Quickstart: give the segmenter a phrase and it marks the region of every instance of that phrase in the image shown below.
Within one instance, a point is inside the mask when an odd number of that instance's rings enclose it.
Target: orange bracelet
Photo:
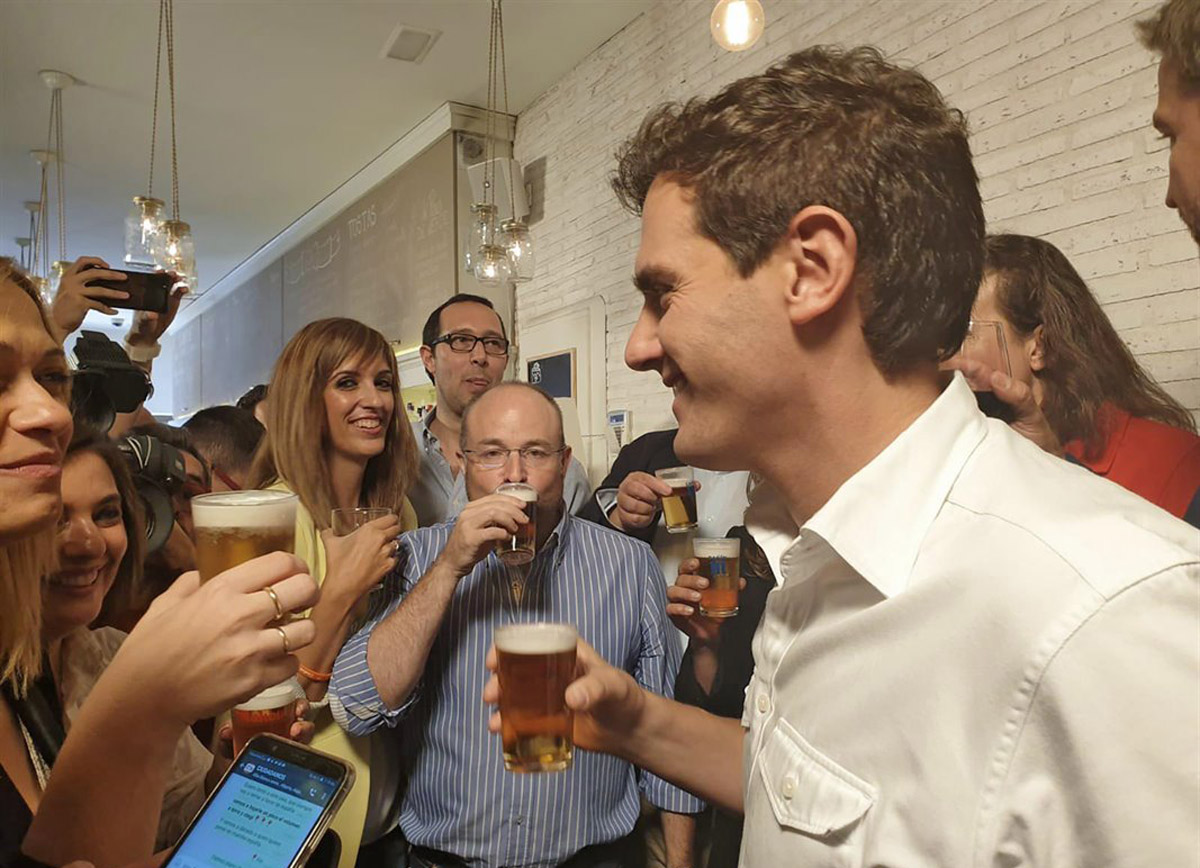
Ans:
[[[299,673],[313,682],[322,683],[329,683],[332,677],[332,672],[324,673],[313,670],[302,664],[299,667]]]

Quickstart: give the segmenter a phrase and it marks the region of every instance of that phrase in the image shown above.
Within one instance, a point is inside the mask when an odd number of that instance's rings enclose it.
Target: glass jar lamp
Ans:
[[[498,244],[506,249],[510,263],[512,278],[515,282],[525,282],[533,278],[535,262],[532,234],[522,219],[512,219],[502,222]]]
[[[481,284],[490,285],[503,285],[513,278],[507,249],[491,243],[480,248],[475,259],[473,271],[476,278]]]
[[[165,270],[172,271],[178,275],[179,283],[186,284],[189,290],[195,292],[197,288],[197,274],[194,243],[188,223],[176,220],[170,220],[163,223],[164,231],[163,255],[157,264]]]
[[[125,220],[125,251],[124,260],[126,264],[147,267],[156,267],[163,257],[164,227],[163,201],[152,197],[135,196],[132,201],[132,206]]]
[[[465,270],[472,273],[475,268],[475,262],[484,246],[495,244],[496,209],[494,205],[483,203],[474,203],[469,207],[472,215],[471,225],[466,238],[464,261]]]

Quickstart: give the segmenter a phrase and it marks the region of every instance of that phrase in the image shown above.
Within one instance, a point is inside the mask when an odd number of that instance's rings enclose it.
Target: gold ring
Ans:
[[[262,589],[269,597],[274,605],[276,612],[276,616],[277,620],[281,620],[284,618],[285,614],[278,597],[273,587],[268,586]]]
[[[281,638],[283,643],[283,653],[286,655],[291,653],[290,643],[283,627],[277,626],[273,628],[277,631]]]

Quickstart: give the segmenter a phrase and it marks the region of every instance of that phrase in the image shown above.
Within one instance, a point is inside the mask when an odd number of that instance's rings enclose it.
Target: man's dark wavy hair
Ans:
[[[623,205],[639,215],[652,182],[660,176],[681,184],[695,196],[698,230],[725,249],[744,277],[764,263],[779,244],[792,217],[806,206],[824,205],[840,212],[856,230],[858,249],[855,289],[863,316],[865,338],[877,365],[887,376],[950,357],[962,342],[982,270],[984,217],[964,119],[920,73],[892,65],[875,48],[812,47],[794,54],[760,74],[737,80],[714,97],[661,106],[646,118],[638,132],[619,149],[613,187]]]

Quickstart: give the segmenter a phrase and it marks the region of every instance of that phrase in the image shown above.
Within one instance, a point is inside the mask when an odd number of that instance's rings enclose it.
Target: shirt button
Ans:
[[[786,799],[790,799],[794,796],[796,782],[794,777],[790,776],[783,781],[781,789],[782,796]]]
[[[768,698],[765,694],[760,694],[757,700],[757,708],[760,713],[767,713],[770,707],[770,702]]]

